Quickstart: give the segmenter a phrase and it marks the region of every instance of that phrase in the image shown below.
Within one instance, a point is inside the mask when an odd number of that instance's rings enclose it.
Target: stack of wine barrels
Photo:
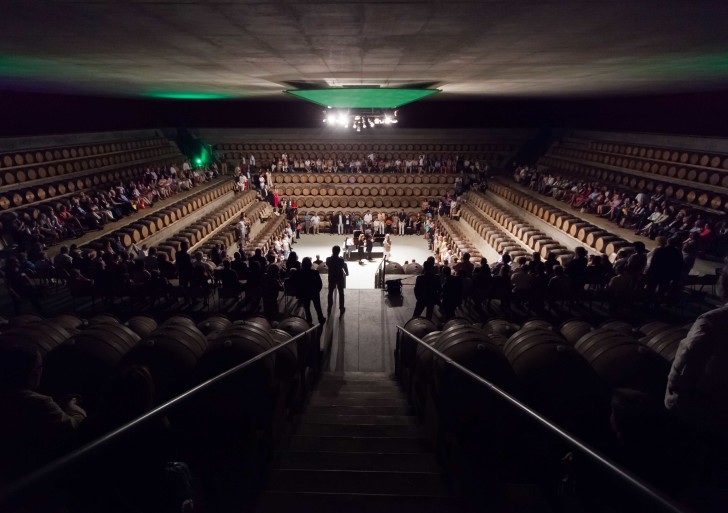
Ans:
[[[251,191],[235,197],[231,202],[227,202],[211,212],[198,219],[158,245],[157,250],[167,254],[170,261],[174,260],[176,251],[179,250],[183,243],[187,244],[190,250],[202,242],[218,228],[232,221],[237,221],[241,210],[252,203],[255,199],[255,193]]]
[[[117,229],[102,238],[89,242],[86,247],[96,249],[102,249],[108,240],[114,240],[118,236],[126,246],[143,243],[145,239],[170,226],[184,217],[190,215],[198,209],[216,200],[232,190],[232,184],[227,181],[223,183],[218,182],[193,195],[178,201],[159,211],[136,220],[123,227]]]

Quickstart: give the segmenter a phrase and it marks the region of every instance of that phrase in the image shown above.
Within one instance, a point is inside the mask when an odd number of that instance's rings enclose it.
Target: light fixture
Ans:
[[[351,109],[344,111],[333,109],[324,112],[324,123],[333,128],[349,128],[349,126],[357,132],[361,132],[363,129],[384,126],[392,126],[398,122],[398,111],[393,109]]]

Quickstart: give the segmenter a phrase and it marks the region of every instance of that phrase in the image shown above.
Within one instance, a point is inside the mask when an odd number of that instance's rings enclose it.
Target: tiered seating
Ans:
[[[246,252],[251,253],[260,248],[262,252],[265,255],[272,245],[273,239],[283,234],[287,221],[284,216],[274,216],[268,220],[265,226],[245,247]]]
[[[101,144],[90,144],[26,150],[0,155],[0,210],[14,210],[28,213],[37,219],[40,205],[57,206],[59,200],[78,191],[91,189],[124,180],[133,179],[142,174],[148,165],[167,165],[180,162],[183,158],[178,149],[165,138],[138,140],[123,140]]]
[[[205,254],[209,254],[215,245],[222,244],[224,248],[228,248],[234,245],[237,240],[237,235],[236,226],[239,222],[240,214],[236,217],[234,216],[224,225],[219,228],[208,237],[203,243],[200,243],[192,249],[201,251]],[[257,222],[270,206],[264,202],[256,202],[249,206],[244,212],[245,216],[253,223]]]
[[[232,220],[237,220],[241,210],[252,203],[256,197],[256,193],[249,191],[241,195],[231,202],[221,206],[183,229],[157,246],[158,251],[162,252],[167,254],[170,261],[174,261],[175,252],[180,249],[183,242],[187,243],[190,249],[205,241],[210,236],[220,227]]]
[[[568,234],[597,251],[611,257],[624,247],[631,246],[630,242],[582,219],[566,211],[553,206],[529,195],[516,190],[499,182],[494,182],[489,185],[489,190],[538,217],[560,230]]]
[[[505,142],[470,144],[423,143],[419,142],[409,143],[374,144],[305,142],[297,143],[267,143],[242,142],[237,144],[231,143],[219,143],[214,145],[217,152],[229,161],[239,160],[252,154],[256,156],[257,164],[267,168],[278,159],[282,153],[286,153],[291,160],[319,159],[323,161],[334,161],[339,160],[346,162],[366,159],[369,154],[374,153],[388,161],[397,160],[416,159],[421,154],[446,158],[450,155],[463,155],[472,160],[485,161],[492,165],[497,164],[517,149],[516,143]]]
[[[273,175],[275,185],[279,188],[279,194],[288,198],[296,198],[300,208],[326,209],[321,213],[330,213],[337,210],[368,209],[419,209],[423,201],[433,199],[440,200],[448,194],[453,194],[455,177],[451,175],[431,174],[359,174],[337,173],[306,174],[298,173],[277,173]]]
[[[132,243],[140,244],[155,233],[168,227],[185,217],[192,215],[200,208],[211,203],[232,190],[233,184],[228,180],[214,182],[193,195],[185,198],[159,211],[135,220],[126,226],[117,229],[103,237],[87,243],[86,247],[97,249],[103,248],[107,240],[120,236],[125,247],[129,247]]]
[[[518,241],[508,234],[502,229],[498,227],[479,210],[466,203],[461,207],[461,219],[468,224],[491,246],[499,253],[508,252],[513,259],[522,256],[530,257],[530,253],[525,250],[526,244]]]
[[[467,196],[467,201],[479,209],[481,213],[501,226],[517,240],[520,241],[533,251],[537,251],[545,259],[551,252],[559,258],[568,258],[572,257],[572,252],[561,244],[523,220],[521,217],[498,207],[489,202],[485,196],[479,193],[469,192]],[[495,241],[497,245],[490,244],[500,251],[499,246],[504,252],[514,248],[517,253],[521,248],[497,234],[491,234],[491,240]]]
[[[599,141],[567,139],[562,145],[554,145],[543,158],[539,160],[539,164],[550,168],[559,173],[573,173],[574,175],[628,188],[632,191],[654,191],[659,187],[670,200],[695,208],[721,214],[725,212],[728,195],[728,156],[714,153],[689,151],[673,148],[663,148]]]
[[[472,261],[477,262],[480,260],[482,255],[472,242],[462,232],[462,231],[455,221],[447,217],[440,217],[437,222],[437,226],[441,233],[445,234],[448,245],[452,251],[453,255],[461,259],[464,252],[469,252]]]

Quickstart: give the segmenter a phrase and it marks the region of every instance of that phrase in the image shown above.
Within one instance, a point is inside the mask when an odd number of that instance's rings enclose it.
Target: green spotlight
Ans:
[[[197,158],[196,161],[196,162],[198,166],[202,164],[202,160],[201,158]]]

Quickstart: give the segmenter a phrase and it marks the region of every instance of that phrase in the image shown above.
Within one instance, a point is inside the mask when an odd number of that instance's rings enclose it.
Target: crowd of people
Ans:
[[[516,182],[542,194],[547,195],[564,202],[583,213],[590,213],[606,219],[621,227],[633,230],[636,235],[641,235],[654,239],[661,237],[679,240],[687,257],[711,255],[722,257],[728,254],[728,226],[723,216],[712,216],[699,209],[692,209],[670,201],[665,195],[662,186],[658,185],[653,192],[641,191],[635,192],[594,181],[579,180],[568,176],[554,174],[549,171],[526,166],[518,166],[513,174]]]
[[[28,213],[19,214],[12,212],[4,214],[1,219],[3,231],[7,245],[11,247],[16,246],[19,252],[37,253],[39,248],[46,248],[65,240],[79,238],[89,231],[102,230],[107,223],[118,221],[137,212],[150,208],[157,202],[168,198],[181,191],[187,191],[217,175],[214,168],[194,168],[186,161],[178,170],[174,165],[167,167],[150,167],[138,178],[125,183],[120,182],[107,188],[99,188],[80,192],[70,197],[59,200],[60,205],[57,209],[49,205],[42,206],[36,219]]]
[[[274,172],[291,173],[295,172],[314,173],[409,173],[428,174],[464,173],[477,175],[484,179],[489,170],[488,161],[465,155],[447,154],[423,154],[408,158],[398,156],[387,158],[383,155],[372,152],[363,158],[354,158],[350,160],[344,160],[340,158],[297,158],[289,157],[288,153],[280,153],[270,164],[266,163],[264,167]],[[234,163],[236,172],[255,171],[257,162],[254,154],[247,156]],[[231,163],[225,162],[225,168],[230,167]]]

